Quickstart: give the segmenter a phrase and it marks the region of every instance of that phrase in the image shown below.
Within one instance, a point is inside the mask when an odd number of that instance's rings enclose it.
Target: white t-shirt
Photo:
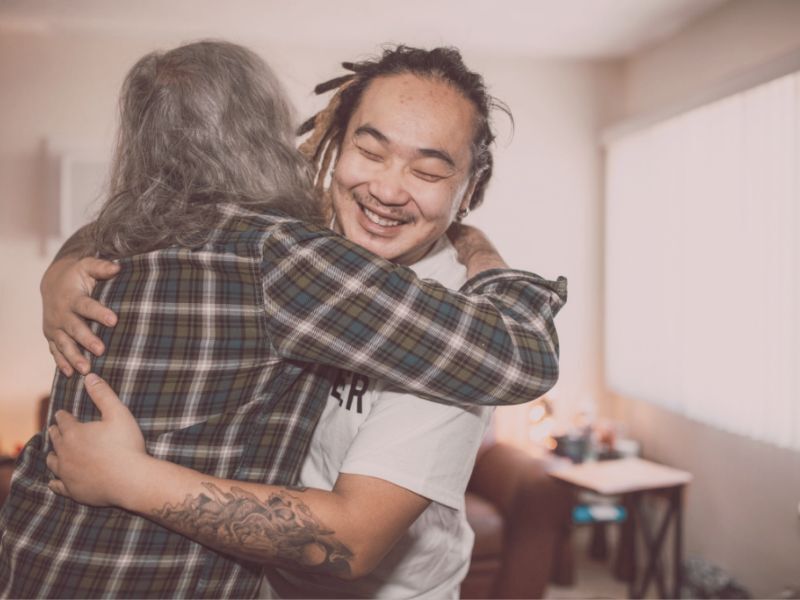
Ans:
[[[356,581],[344,581],[336,578],[281,570],[270,578],[274,590],[262,585],[262,597],[358,597],[381,598],[458,598],[459,586],[468,569],[474,535],[464,516],[464,494],[479,446],[493,410],[485,407],[459,407],[423,400],[411,395],[387,390],[382,382],[341,370],[331,392],[326,407],[313,435],[300,477],[302,486],[332,490],[340,472],[380,478],[410,490],[432,501],[372,573]],[[435,280],[452,289],[459,289],[466,279],[466,269],[456,260],[456,251],[444,235],[428,255],[412,267],[419,277]]]

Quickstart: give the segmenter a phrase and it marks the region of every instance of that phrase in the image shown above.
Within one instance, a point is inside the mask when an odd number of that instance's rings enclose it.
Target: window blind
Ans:
[[[606,333],[605,348],[607,380],[611,389],[623,395],[649,401],[704,423],[770,443],[800,450],[800,221],[800,73],[793,73],[610,140],[606,148]]]

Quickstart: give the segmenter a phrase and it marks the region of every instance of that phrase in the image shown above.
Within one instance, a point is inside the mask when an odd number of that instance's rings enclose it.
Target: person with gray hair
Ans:
[[[458,293],[416,277],[410,269],[390,262],[316,224],[322,212],[312,194],[308,169],[292,147],[288,105],[270,69],[251,51],[225,42],[201,42],[144,57],[130,72],[123,87],[119,141],[113,163],[110,195],[96,222],[67,246],[66,255],[79,246],[119,262],[119,274],[95,288],[95,296],[119,315],[115,326],[95,330],[105,351],[77,378],[62,364],[54,382],[48,428],[31,439],[20,454],[9,498],[0,516],[3,534],[0,556],[0,596],[241,597],[255,594],[263,562],[353,578],[375,557],[364,558],[341,541],[338,531],[354,515],[341,512],[341,492],[293,488],[310,438],[340,368],[387,382],[418,395],[450,403],[497,404],[530,401],[551,387],[557,376],[557,345],[552,320],[564,301],[561,287],[524,272],[510,270],[481,236],[469,235],[458,250],[471,276]],[[75,463],[53,453],[78,438],[77,427],[104,453],[114,451],[116,461],[85,466],[89,486],[49,479],[48,468],[59,477],[75,474]],[[117,484],[100,491],[90,482],[111,477]],[[376,535],[391,536],[403,522],[376,530]],[[375,507],[391,514],[398,504],[381,505],[379,497]],[[124,405],[116,403],[110,388],[118,390]],[[64,497],[71,495],[92,506],[79,505]]]

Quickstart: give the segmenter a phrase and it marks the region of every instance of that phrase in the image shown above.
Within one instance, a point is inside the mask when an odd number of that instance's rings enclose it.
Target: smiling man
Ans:
[[[329,195],[334,209],[333,226],[351,240],[388,260],[411,266],[420,277],[433,279],[458,290],[468,277],[445,233],[456,219],[482,200],[473,194],[480,181],[483,192],[491,166],[489,114],[493,102],[479,76],[468,71],[456,50],[441,48],[429,51],[402,47],[383,54],[382,60],[354,65],[357,73],[331,101],[336,110],[317,116],[315,133],[324,142],[314,146],[314,133],[306,149],[318,158],[325,152],[325,138],[339,155],[330,177]],[[382,529],[394,523],[411,523],[406,530],[393,526],[392,544],[375,544],[383,558],[357,580],[341,581],[326,575],[281,570],[269,570],[265,597],[457,598],[460,584],[468,569],[473,537],[464,513],[464,493],[479,445],[491,416],[491,408],[446,406],[387,389],[385,383],[357,374],[339,370],[301,473],[301,485],[334,491],[346,485],[362,486],[365,502],[389,502],[395,507],[394,520],[380,516]],[[364,525],[381,512],[373,510],[358,517]]]
[[[443,80],[409,73],[375,79],[364,92],[345,132],[338,161],[333,174],[332,196],[337,225],[346,237],[383,257],[400,264],[411,265],[426,255],[451,224],[460,210],[466,214],[478,174],[472,172],[472,139],[475,134],[476,108],[462,93]]]
[[[463,494],[480,441],[490,416],[490,408],[441,405],[392,389],[373,375],[329,368],[330,392],[302,466],[299,490],[231,482],[155,460],[138,450],[119,446],[117,440],[130,439],[133,420],[117,418],[81,426],[62,414],[52,434],[58,455],[56,491],[81,501],[117,504],[218,549],[250,560],[289,567],[269,570],[265,594],[292,597],[455,597],[468,565],[473,535],[464,518]],[[481,264],[469,239],[477,233],[464,229],[458,253],[444,234],[455,220],[481,203],[492,168],[490,113],[496,102],[487,92],[480,76],[467,70],[456,49],[438,48],[430,51],[401,47],[386,51],[380,59],[351,65],[354,75],[333,80],[341,85],[329,106],[307,124],[312,136],[301,147],[317,168],[317,188],[332,200],[334,229],[384,259],[412,267],[420,278],[432,279],[458,290]],[[551,321],[566,297],[565,281],[549,282],[535,277],[544,295],[537,314],[557,350],[557,338]],[[109,415],[127,412],[108,387],[100,383],[90,392]],[[462,317],[443,308],[437,315],[440,324],[459,330]],[[130,482],[138,480],[171,482],[143,492]],[[58,299],[69,294],[50,288],[44,311]],[[447,352],[428,357],[435,363],[446,358]],[[508,271],[508,282],[521,275]],[[126,477],[118,475],[124,459]],[[84,346],[100,341],[84,338]],[[357,303],[347,310],[358,313]]]

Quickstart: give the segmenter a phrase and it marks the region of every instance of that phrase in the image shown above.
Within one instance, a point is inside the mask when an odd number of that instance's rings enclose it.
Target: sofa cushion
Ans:
[[[467,492],[465,496],[467,520],[475,533],[475,543],[473,551],[473,557],[485,557],[500,556],[503,550],[503,518],[493,505],[474,493]]]

